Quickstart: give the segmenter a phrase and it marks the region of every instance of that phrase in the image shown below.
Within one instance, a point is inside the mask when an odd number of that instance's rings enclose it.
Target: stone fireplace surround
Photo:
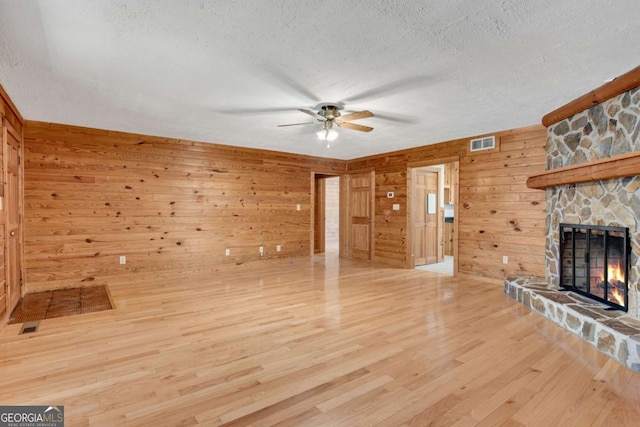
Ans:
[[[546,278],[525,276],[509,278],[505,281],[505,293],[515,299],[587,341],[604,353],[633,370],[640,371],[640,310],[639,305],[640,267],[637,263],[640,259],[640,174],[620,178],[551,186],[546,189],[547,206],[546,243]],[[629,313],[605,310],[604,305],[576,294],[559,290],[559,227],[560,223],[629,227],[631,244],[631,261],[629,267]],[[547,170],[588,163],[617,156],[640,151],[640,87],[636,87],[601,103],[549,126],[547,142]]]

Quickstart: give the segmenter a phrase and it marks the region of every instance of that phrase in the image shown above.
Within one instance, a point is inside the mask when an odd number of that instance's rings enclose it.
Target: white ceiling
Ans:
[[[0,0],[0,81],[26,119],[30,119],[335,158],[348,159],[538,123],[543,115],[638,65],[640,8],[639,0],[401,0],[308,0],[128,1],[100,0]],[[339,137],[328,150],[314,135],[319,125],[280,128],[275,125],[314,121],[296,108],[313,108],[324,102],[343,102],[347,112],[368,109],[377,116],[356,122],[375,128],[370,134],[339,128]]]

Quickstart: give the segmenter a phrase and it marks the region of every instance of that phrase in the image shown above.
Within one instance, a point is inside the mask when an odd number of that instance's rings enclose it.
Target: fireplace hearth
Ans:
[[[629,229],[622,227],[597,226],[560,223],[560,287],[576,292],[620,310],[628,312],[628,267],[631,250],[629,236]]]

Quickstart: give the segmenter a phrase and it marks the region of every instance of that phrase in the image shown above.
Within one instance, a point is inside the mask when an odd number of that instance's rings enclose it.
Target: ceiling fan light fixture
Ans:
[[[325,121],[322,129],[318,132],[316,134],[319,139],[327,142],[327,148],[329,148],[329,143],[335,140],[338,136],[338,132],[333,129],[333,121]]]
[[[338,136],[338,132],[333,129],[321,129],[320,131],[316,133],[317,137],[322,140],[324,141],[328,141],[330,142],[336,140]]]

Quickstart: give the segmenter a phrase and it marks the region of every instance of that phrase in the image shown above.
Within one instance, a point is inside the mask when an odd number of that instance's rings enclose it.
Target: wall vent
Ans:
[[[475,151],[491,149],[495,148],[495,136],[491,136],[482,138],[474,139],[470,140],[470,151],[474,152]]]

